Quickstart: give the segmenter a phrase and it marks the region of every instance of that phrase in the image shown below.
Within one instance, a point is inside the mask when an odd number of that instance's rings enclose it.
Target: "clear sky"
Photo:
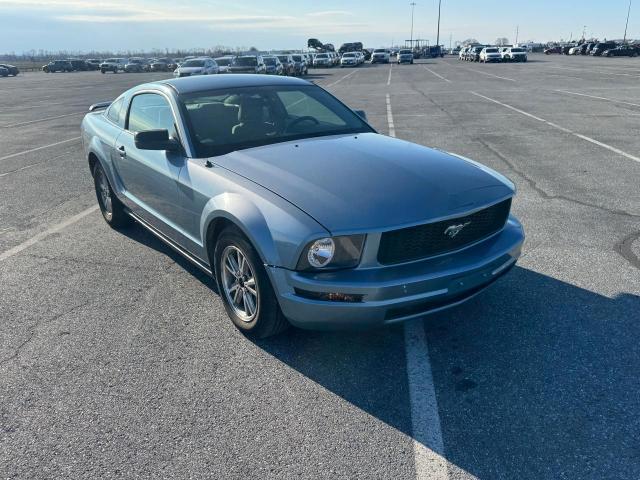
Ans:
[[[262,49],[305,48],[307,38],[313,37],[337,45],[349,41],[361,41],[369,47],[385,46],[409,38],[411,9],[409,1],[373,0],[230,0],[226,1],[210,0],[107,0],[102,2],[90,0],[0,0],[0,53],[14,52],[19,53],[33,49],[82,51],[97,50],[125,50],[177,48],[206,48],[218,45],[256,47]],[[585,24],[587,35],[602,38],[622,38],[629,0],[583,0],[579,1],[549,0],[510,1],[498,0],[442,0],[441,43],[448,46],[450,34],[454,41],[475,38],[481,42],[492,42],[500,36],[515,42],[515,26],[519,24],[519,40],[542,42],[581,36]],[[413,38],[423,38],[435,43],[438,0],[416,0]],[[640,1],[635,0],[637,5],[632,5],[628,37],[640,37]]]

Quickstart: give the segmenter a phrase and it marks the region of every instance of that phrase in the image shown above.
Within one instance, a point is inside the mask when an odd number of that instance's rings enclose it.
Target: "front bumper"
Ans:
[[[511,269],[520,255],[525,236],[522,227],[515,217],[510,217],[503,230],[488,239],[454,253],[406,264],[375,268],[368,268],[319,273],[302,273],[275,267],[267,267],[282,310],[292,324],[301,328],[320,329],[337,329],[370,327],[394,323],[422,316],[457,305],[473,297]],[[316,300],[301,296],[300,292],[338,293],[363,296],[361,302],[343,302]]]

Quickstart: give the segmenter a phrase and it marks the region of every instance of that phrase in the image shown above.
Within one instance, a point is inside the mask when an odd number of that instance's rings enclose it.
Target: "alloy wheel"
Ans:
[[[240,249],[232,245],[228,245],[224,250],[221,257],[222,267],[222,285],[226,299],[236,315],[244,322],[248,323],[253,321],[257,317],[259,308],[259,292],[256,283],[256,277],[252,266],[246,256]]]

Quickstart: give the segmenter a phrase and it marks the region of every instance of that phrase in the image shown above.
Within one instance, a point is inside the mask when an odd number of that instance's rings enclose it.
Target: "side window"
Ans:
[[[144,93],[133,97],[129,111],[127,126],[127,130],[134,133],[147,130],[164,129],[168,130],[170,136],[177,137],[173,114],[170,105],[162,95],[150,93]]]
[[[120,114],[124,100],[123,96],[110,105],[106,113],[108,119],[122,127],[120,120]]]

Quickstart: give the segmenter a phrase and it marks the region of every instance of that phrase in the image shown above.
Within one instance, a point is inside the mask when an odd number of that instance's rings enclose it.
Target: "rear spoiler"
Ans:
[[[99,109],[103,109],[108,107],[112,102],[100,102],[98,103],[92,104],[89,108],[89,112],[92,112]]]

